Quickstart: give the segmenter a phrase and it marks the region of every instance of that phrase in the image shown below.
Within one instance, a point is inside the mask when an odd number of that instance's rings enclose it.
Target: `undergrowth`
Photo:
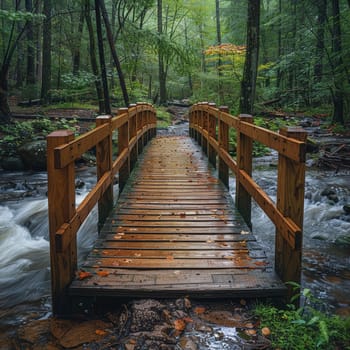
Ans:
[[[270,339],[273,349],[290,350],[310,350],[314,349],[329,350],[350,350],[350,317],[345,318],[325,312],[324,304],[313,296],[310,289],[304,289],[301,294],[295,296],[291,301],[292,302],[300,296],[303,301],[303,305],[297,309],[293,304],[288,304],[286,309],[280,309],[270,305],[262,304],[258,304],[253,311],[260,318],[261,328],[267,327],[271,330]],[[295,288],[299,288],[298,284],[291,283]]]

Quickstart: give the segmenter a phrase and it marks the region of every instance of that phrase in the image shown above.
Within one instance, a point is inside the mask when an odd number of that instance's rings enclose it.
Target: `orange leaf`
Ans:
[[[171,255],[169,255],[165,258],[168,260],[174,260],[174,257]]]
[[[197,315],[204,314],[206,310],[204,307],[196,307],[194,310],[194,311]]]
[[[266,266],[269,264],[267,262],[263,261],[257,261],[253,263],[257,266]]]
[[[180,213],[180,217],[183,218],[187,217],[186,216],[186,213]]]
[[[102,277],[106,277],[110,274],[108,273],[110,272],[106,271],[100,270],[102,271],[97,271],[97,275],[101,276]]]
[[[183,331],[184,330],[186,326],[186,322],[182,319],[178,319],[174,321],[174,326],[175,330],[179,331]]]
[[[92,274],[89,272],[83,271],[81,270],[77,272],[77,276],[79,279],[80,280],[86,279],[87,278],[92,277]]]
[[[187,323],[193,323],[193,319],[190,318],[190,317],[186,317],[182,319]]]
[[[95,331],[96,335],[103,336],[107,334],[107,332],[103,330],[98,329]]]

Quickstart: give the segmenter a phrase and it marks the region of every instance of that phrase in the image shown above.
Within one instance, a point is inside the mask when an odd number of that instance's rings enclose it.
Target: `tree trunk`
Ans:
[[[121,66],[115,47],[113,38],[113,34],[111,28],[110,23],[106,9],[105,5],[104,0],[99,0],[101,1],[98,1],[104,21],[106,29],[107,35],[108,40],[112,55],[118,74],[119,78],[120,85],[122,92],[124,100],[125,105],[128,106],[129,104],[129,98],[126,86],[124,77]]]
[[[221,31],[220,10],[220,0],[215,0],[216,6],[216,35],[217,45],[221,45],[222,44]],[[217,64],[218,84],[218,90],[219,104],[223,103],[224,98],[222,88],[221,75],[222,77],[221,70],[222,62],[221,58],[221,54],[219,52],[219,56]]]
[[[340,13],[339,0],[332,0],[332,15],[333,19],[332,38],[332,48],[334,60],[333,66],[335,67],[334,72],[334,80],[333,103],[333,122],[336,123],[344,124],[344,86],[343,88],[344,83],[342,74],[343,70],[342,48],[341,33]]]
[[[73,52],[73,75],[78,75],[79,73],[80,68],[81,52],[81,41],[83,33],[84,17],[85,9],[83,3],[81,6],[81,10],[79,18],[78,30],[77,35],[76,45]]]
[[[51,26],[51,22],[52,4],[51,0],[44,0],[43,13],[45,17],[43,24],[43,43],[42,50],[43,48],[42,61],[42,76],[41,97],[42,101],[45,105],[50,102],[51,77],[51,45],[52,39]]]
[[[104,110],[104,102],[102,86],[100,77],[96,55],[96,49],[94,33],[90,12],[90,0],[85,0],[85,18],[89,35],[89,53],[92,70],[95,77],[95,83],[96,93],[98,98],[99,108],[99,113],[102,114]]]
[[[316,56],[316,60],[314,68],[314,79],[315,83],[320,83],[322,79],[323,71],[323,61],[325,45],[324,41],[325,39],[325,26],[327,18],[327,0],[321,0],[316,4],[318,13],[317,17],[317,21]]]
[[[97,33],[99,53],[100,60],[101,74],[102,82],[104,97],[104,106],[103,113],[107,114],[111,114],[111,107],[110,102],[108,85],[106,67],[104,50],[102,29],[101,16],[99,4],[99,0],[95,0],[96,25],[97,29]]]
[[[8,71],[9,67],[2,66],[1,70],[0,71],[0,123],[6,123],[10,122],[11,118],[11,114],[8,102]]]
[[[29,85],[35,84],[35,61],[34,40],[34,33],[33,26],[32,22],[28,22],[26,33],[27,43],[27,51],[26,82]],[[29,12],[33,12],[33,7],[32,0],[26,0],[25,3],[26,11]]]
[[[162,0],[157,0],[157,15],[158,29],[159,43],[158,52],[159,74],[159,104],[164,106],[167,102],[166,76],[166,74],[164,62],[164,57],[163,50],[161,44],[162,37],[163,33],[163,7]]]
[[[242,113],[252,114],[255,96],[259,53],[259,38],[260,16],[260,0],[248,0],[247,39],[246,57],[244,67],[243,78],[241,84],[240,111]]]
[[[278,5],[279,20],[278,21],[278,59],[281,60],[282,52],[282,18],[281,20],[282,12],[282,0],[279,0]],[[279,67],[277,71],[277,77],[276,82],[277,90],[278,94],[280,90],[281,90],[282,84],[282,69]]]

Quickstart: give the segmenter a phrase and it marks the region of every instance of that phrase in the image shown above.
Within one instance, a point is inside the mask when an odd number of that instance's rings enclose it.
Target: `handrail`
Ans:
[[[253,198],[275,225],[276,229],[275,258],[275,270],[284,282],[291,281],[300,283],[301,277],[301,256],[304,201],[306,142],[307,134],[302,128],[284,128],[278,133],[253,125],[253,118],[249,115],[242,115],[235,117],[229,114],[227,106],[218,108],[213,104],[202,102],[192,106],[189,113],[190,125],[190,134],[202,147],[214,167],[218,167],[219,177],[228,188],[229,180],[229,169],[236,175],[236,206],[249,226],[251,227],[251,199]],[[276,205],[252,177],[252,160],[253,140],[277,151],[279,155],[278,166],[277,200]],[[237,156],[234,160],[229,153],[229,128],[235,129],[237,134]],[[293,293],[292,288],[288,288],[289,297]]]
[[[51,133],[47,138],[48,193],[52,291],[53,313],[62,315],[70,312],[68,299],[65,292],[77,269],[77,250],[76,237],[78,230],[93,208],[98,202],[99,229],[101,228],[113,204],[113,190],[114,176],[119,172],[119,192],[121,192],[137,159],[143,148],[156,133],[156,115],[155,110],[149,103],[139,103],[126,108],[118,109],[118,115],[114,117],[107,115],[97,117],[94,129],[75,139],[72,131],[62,130]],[[75,202],[75,161],[94,146],[96,149],[97,183],[77,208]],[[116,129],[118,134],[118,153],[117,158],[113,160],[112,149],[112,134]]]

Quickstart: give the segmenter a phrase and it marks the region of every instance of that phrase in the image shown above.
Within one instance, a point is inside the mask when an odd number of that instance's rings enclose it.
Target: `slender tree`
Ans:
[[[118,73],[120,85],[124,100],[125,105],[128,106],[129,104],[129,98],[124,76],[114,43],[113,36],[107,11],[105,5],[104,0],[99,0],[98,2],[101,10],[102,16],[104,20],[107,36],[107,37],[111,51],[112,57]]]
[[[27,48],[27,59],[26,76],[26,80],[27,84],[34,84],[35,82],[35,60],[34,39],[34,33],[33,26],[32,22],[29,22],[27,26],[26,34],[27,44],[26,42]],[[29,12],[33,12],[33,4],[32,0],[26,0],[25,3],[26,11]]]
[[[333,122],[337,123],[344,124],[344,84],[343,77],[341,73],[343,70],[342,47],[341,27],[340,18],[340,9],[339,0],[332,0],[332,21],[333,25],[332,32],[332,50],[333,56],[334,84],[334,88],[332,89],[333,105]]]
[[[106,114],[111,114],[111,109],[108,84],[107,75],[105,56],[104,50],[103,37],[101,17],[99,2],[99,0],[95,0],[96,27],[97,31],[98,46],[101,71],[102,84],[103,88],[104,102],[104,109],[102,112]]]
[[[21,17],[23,15],[19,13],[18,14],[19,6],[18,2],[16,2],[15,11],[11,14],[15,17],[18,16],[17,18],[18,20],[22,19],[23,26],[19,30],[16,20],[11,21],[8,33],[7,42],[3,44],[3,55],[0,67],[0,123],[8,123],[11,119],[11,113],[8,102],[9,86],[8,80],[9,78],[9,72],[12,60],[16,51],[18,44],[26,31],[28,20]]]
[[[248,0],[247,34],[246,57],[244,67],[243,78],[241,84],[240,111],[242,113],[252,114],[255,96],[259,53],[259,39],[260,17],[260,0]]]
[[[164,61],[164,54],[162,45],[163,27],[163,4],[162,0],[157,0],[157,22],[159,41],[158,54],[159,88],[159,104],[164,106],[167,102],[166,76],[165,66]]]
[[[43,7],[43,13],[45,17],[43,24],[43,33],[42,56],[42,74],[41,95],[41,99],[44,104],[49,103],[50,99],[51,81],[51,63],[52,59],[51,55],[52,35],[52,26],[51,22],[52,8],[52,0],[45,0]]]
[[[89,36],[89,52],[90,60],[92,71],[95,77],[95,84],[96,92],[98,99],[99,109],[99,113],[102,114],[104,110],[104,102],[102,86],[100,77],[96,55],[96,46],[95,41],[94,30],[91,17],[90,8],[90,0],[85,0],[85,18]]]

